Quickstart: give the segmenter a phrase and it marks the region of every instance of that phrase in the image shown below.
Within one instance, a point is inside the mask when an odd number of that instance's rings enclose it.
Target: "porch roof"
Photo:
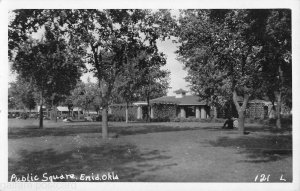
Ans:
[[[206,101],[201,101],[199,97],[197,96],[189,95],[187,95],[180,98],[176,98],[175,96],[165,96],[158,98],[150,100],[150,103],[155,103],[168,104],[185,105],[207,105]]]
[[[69,112],[68,107],[62,106],[58,106],[57,109],[58,111],[65,112],[63,111],[68,112],[68,110]]]

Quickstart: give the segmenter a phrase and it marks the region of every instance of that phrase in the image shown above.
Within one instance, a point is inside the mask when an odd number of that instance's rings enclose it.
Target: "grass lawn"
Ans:
[[[107,141],[101,140],[101,127],[99,122],[85,122],[69,123],[45,121],[45,129],[37,129],[38,120],[31,120],[9,119],[8,135],[9,181],[14,173],[18,177],[29,175],[37,175],[40,182],[45,172],[49,175],[74,174],[76,179],[59,179],[55,181],[80,181],[81,174],[90,175],[102,175],[113,171],[118,177],[118,181],[167,182],[254,182],[257,175],[269,177],[269,182],[280,182],[280,177],[288,182],[292,182],[292,136],[290,132],[275,133],[260,125],[246,124],[246,127],[250,134],[242,136],[238,134],[237,130],[221,130],[222,123],[109,123],[109,132],[120,135],[118,138],[112,138]]]

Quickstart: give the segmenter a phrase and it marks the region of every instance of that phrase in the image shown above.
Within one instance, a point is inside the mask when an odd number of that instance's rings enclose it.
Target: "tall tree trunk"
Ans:
[[[57,118],[55,113],[56,113],[55,107],[53,103],[54,102],[53,98],[51,104],[52,112],[50,113],[51,117],[51,120],[55,120],[53,121],[57,122],[56,118]]]
[[[98,84],[100,85],[102,102],[102,137],[103,139],[107,139],[108,137],[108,109],[110,94],[111,91],[109,90],[108,83],[103,80]]]
[[[41,128],[42,130],[43,126],[43,94],[41,91],[41,100],[40,104],[39,119],[39,128]]]
[[[280,90],[276,96],[277,100],[276,115],[276,119],[277,117],[276,122],[276,127],[277,129],[281,129],[282,128],[281,125],[281,108],[282,102],[281,100],[282,94]]]
[[[282,97],[282,93],[283,79],[283,73],[280,62],[278,67],[279,79],[279,88],[278,92],[275,92],[276,97],[277,101],[276,114],[277,119],[276,120],[276,125],[277,129],[281,129],[281,115],[282,99],[281,101]]]
[[[217,117],[217,107],[213,105],[211,107],[212,111],[213,109],[212,116],[212,117],[214,121]],[[210,111],[210,113],[211,113],[211,112]]]
[[[238,127],[240,131],[241,134],[244,134],[245,132],[245,128],[244,124],[245,120],[245,111],[244,111],[240,109],[238,112],[238,117],[239,115],[238,120]]]
[[[213,119],[214,122],[217,117],[217,109],[214,103],[216,102],[214,100],[212,95],[210,98],[210,108],[212,111],[213,112],[210,111],[210,117],[214,118]]]
[[[151,117],[151,113],[150,108],[151,110],[150,105],[150,99],[148,95],[147,97],[147,122],[151,122],[151,118],[150,115]]]
[[[107,106],[103,106],[105,107],[102,107],[102,137],[103,139],[107,139],[108,137],[108,126],[107,111]]]
[[[216,122],[217,116],[217,107],[216,106],[212,106],[211,109],[213,110],[212,115],[213,116],[212,119],[213,122]]]
[[[249,95],[247,94],[245,94],[243,98],[244,98],[242,106],[240,106],[237,100],[237,93],[235,89],[233,92],[233,101],[238,112],[238,128],[241,134],[245,134],[245,125],[244,127],[245,119],[245,112],[247,104],[249,100]]]
[[[129,105],[127,101],[126,103],[125,116],[126,123],[128,123],[128,106],[129,108],[128,104]]]
[[[55,122],[57,122],[57,108],[55,104],[54,106],[54,112]]]
[[[214,118],[217,119],[218,115],[217,108],[218,107],[214,106]]]

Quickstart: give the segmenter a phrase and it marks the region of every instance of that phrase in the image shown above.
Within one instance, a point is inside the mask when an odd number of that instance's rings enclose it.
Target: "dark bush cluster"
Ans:
[[[108,117],[108,121],[115,122],[122,122],[126,120],[125,117],[125,116],[116,115],[112,114],[108,114],[107,119]],[[93,121],[100,121],[101,123],[102,119],[102,115],[97,115],[99,116],[92,116]],[[129,121],[135,121],[135,117],[133,115],[129,115],[128,118]]]
[[[171,121],[170,117],[165,117],[167,116],[163,117],[159,117],[151,119],[152,122],[170,122]]]
[[[215,119],[211,118],[201,119],[193,117],[184,118],[180,118],[179,117],[171,119],[172,122],[200,122],[211,123],[209,122],[216,123],[224,123],[226,119],[217,118]]]
[[[29,118],[29,113],[24,112],[22,113],[21,113],[20,117],[21,119],[25,119]]]

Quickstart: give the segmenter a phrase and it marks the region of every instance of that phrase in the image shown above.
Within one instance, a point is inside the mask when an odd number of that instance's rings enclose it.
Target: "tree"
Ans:
[[[9,94],[9,108],[16,108],[16,107],[25,109],[26,107],[30,112],[34,109],[36,105],[35,94],[33,86],[29,83],[27,82],[23,79],[18,76],[16,82],[14,82],[10,83]]]
[[[166,96],[168,88],[169,88],[169,71],[160,69],[160,67],[164,65],[165,64],[165,60],[163,57],[159,57],[158,59],[153,56],[154,57],[150,57],[150,59],[145,61],[146,62],[146,66],[142,68],[140,68],[140,76],[141,78],[139,79],[140,87],[138,92],[141,99],[142,100],[146,100],[147,104],[147,121],[150,121],[151,112],[150,103],[150,99],[158,98],[159,97]],[[147,66],[147,64],[152,63],[150,62],[155,62],[149,65],[153,65],[156,67],[151,67]]]
[[[166,61],[165,56],[161,53],[156,52],[152,54],[148,54],[144,51],[139,54],[140,56],[134,60],[130,60],[130,65],[125,68],[127,68],[122,77],[120,77],[121,80],[118,86],[117,91],[121,98],[121,100],[126,102],[126,109],[125,113],[126,119],[126,124],[128,121],[128,110],[129,104],[134,101],[141,100],[147,100],[148,114],[147,119],[150,120],[150,99],[160,97],[166,95],[169,83],[168,82],[169,72],[160,68],[165,65]]]
[[[212,56],[210,52],[206,50],[202,50],[198,49],[196,55],[189,59],[185,64],[188,69],[188,75],[185,79],[189,84],[191,91],[195,93],[199,98],[201,100],[206,100],[207,104],[212,108],[213,114],[213,118],[217,118],[217,108],[225,107],[225,105],[228,101],[225,100],[232,100],[231,95],[230,88],[225,86],[228,85],[227,81],[224,81],[226,74],[220,70],[216,70],[216,65]]]
[[[108,135],[107,111],[108,106],[111,101],[112,93],[116,87],[117,78],[121,76],[125,69],[128,58],[132,58],[137,57],[137,53],[141,50],[147,51],[149,53],[157,51],[156,40],[160,38],[164,39],[169,33],[162,33],[166,30],[165,23],[170,17],[169,11],[161,11],[154,13],[148,10],[79,10],[14,10],[15,16],[14,22],[16,30],[9,30],[9,36],[16,40],[9,40],[9,51],[18,46],[18,42],[26,41],[26,33],[31,32],[35,32],[48,23],[51,23],[51,27],[62,36],[67,39],[70,45],[84,51],[86,61],[91,64],[92,68],[90,71],[93,72],[99,83],[99,87],[101,92],[102,122],[102,137],[107,139]],[[18,27],[18,23],[22,23],[22,27]],[[11,50],[8,55],[13,55]]]
[[[138,61],[136,60],[132,60],[127,63],[128,65],[122,76],[119,77],[119,81],[117,84],[116,92],[114,94],[118,95],[119,102],[123,102],[123,100],[126,104],[125,113],[125,121],[127,124],[129,120],[128,111],[130,102],[131,103],[134,101],[138,100],[137,92],[139,88],[138,84],[140,83],[138,82],[140,73],[138,67]]]
[[[40,108],[44,105],[44,101],[49,99],[53,102],[69,94],[70,90],[74,87],[81,74],[82,62],[80,55],[75,50],[71,50],[64,39],[59,37],[56,33],[57,31],[51,29],[51,24],[45,26],[45,36],[40,40],[36,40],[31,38],[27,38],[26,41],[20,42],[16,48],[10,51],[14,51],[15,56],[10,59],[13,60],[12,69],[17,72],[20,76],[22,78],[29,82],[36,88],[40,95]],[[39,127],[43,129],[43,116],[42,109],[40,109],[40,119]],[[10,27],[11,31],[18,30],[15,22]],[[22,26],[25,23],[18,23]]]
[[[255,94],[261,84],[257,79],[261,73],[259,63],[254,59],[260,50],[257,44],[250,43],[247,31],[250,26],[246,19],[248,15],[248,10],[186,10],[181,12],[180,23],[178,34],[179,41],[181,45],[179,48],[178,53],[188,70],[193,70],[198,67],[210,68],[213,75],[216,75],[216,78],[209,78],[213,81],[213,85],[208,85],[214,90],[207,89],[207,85],[203,88],[198,86],[199,92],[204,91],[210,96],[214,96],[214,94],[220,90],[231,93],[233,101],[239,116],[238,120],[240,132],[244,134],[245,130],[244,126],[245,110],[250,96]],[[244,97],[241,106],[238,101],[238,96]],[[198,73],[193,72],[188,73],[197,78]],[[217,95],[224,95],[222,92]],[[203,73],[199,75],[203,77]]]
[[[99,92],[100,94],[99,88],[96,83],[91,83],[88,79],[88,82],[86,83],[79,81],[75,88],[72,91],[70,96],[69,99],[72,100],[72,105],[82,108],[86,111],[89,112],[89,111],[92,105],[96,110],[98,109],[99,111],[101,103],[101,102],[99,99]]]
[[[252,37],[250,40],[260,46],[260,51],[256,58],[262,67],[262,72],[261,81],[263,81],[263,86],[261,91],[265,93],[273,103],[276,102],[276,117],[277,115],[276,127],[281,129],[281,111],[282,103],[292,108],[292,70],[291,37],[291,10],[284,9],[280,9],[273,10],[269,9],[267,10],[251,10],[250,9],[248,19],[251,24],[248,32]]]
[[[73,109],[74,104],[73,103],[72,99],[69,97],[67,97],[65,102],[64,105],[66,105],[68,108],[68,117],[71,117],[71,112]]]

